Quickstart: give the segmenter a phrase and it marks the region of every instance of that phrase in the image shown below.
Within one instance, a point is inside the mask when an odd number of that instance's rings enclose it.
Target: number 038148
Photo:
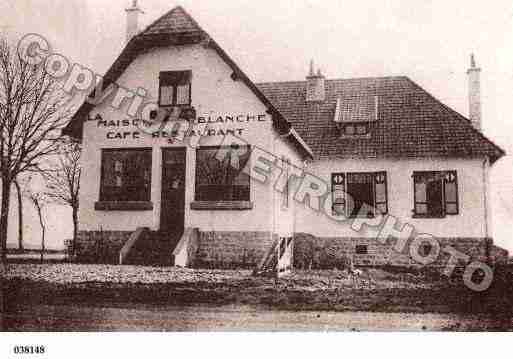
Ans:
[[[13,353],[16,354],[44,354],[45,352],[45,346],[41,345],[18,345],[13,347]]]

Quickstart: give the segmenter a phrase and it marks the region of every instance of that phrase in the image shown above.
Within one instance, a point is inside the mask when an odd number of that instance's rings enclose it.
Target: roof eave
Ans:
[[[298,144],[301,149],[303,149],[303,157],[306,159],[314,160],[314,155],[312,150],[300,136],[295,129],[291,127],[290,132],[291,130],[291,135],[294,141]]]
[[[197,43],[204,41],[205,45],[213,49],[225,61],[235,74],[235,79],[243,81],[257,97],[267,108],[269,113],[279,122],[281,127],[291,128],[291,125],[272,103],[238,66],[222,48],[206,32],[202,31],[195,36],[187,39],[191,43]],[[116,81],[124,70],[128,67],[131,61],[123,61],[125,57],[135,57],[140,49],[144,47],[145,42],[149,41],[149,37],[143,32],[131,39],[105,75],[103,86],[106,87],[111,83]],[[89,112],[94,106],[86,101],[84,102],[73,116],[69,124],[64,128],[63,133],[80,140],[82,136],[81,131],[83,126],[76,125],[77,121],[82,122],[86,120]],[[311,149],[295,130],[293,137],[298,148],[304,156],[313,158],[313,153]],[[156,43],[152,42],[151,46],[167,46],[175,43],[174,38],[170,36],[162,36],[160,41]]]

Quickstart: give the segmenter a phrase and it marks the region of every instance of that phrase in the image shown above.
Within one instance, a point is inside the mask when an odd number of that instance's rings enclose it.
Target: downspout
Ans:
[[[279,231],[277,227],[277,218],[278,208],[280,208],[280,205],[279,205],[276,191],[273,186],[271,186],[272,190],[273,215],[272,223],[273,233],[274,234],[275,233],[279,236]],[[276,158],[276,142],[281,138],[286,138],[292,135],[292,127],[289,127],[288,132],[284,134],[279,134],[279,132],[276,133],[278,134],[274,137],[272,147],[272,153]]]
[[[487,263],[491,262],[490,254],[491,240],[489,234],[489,229],[488,220],[489,216],[488,211],[488,173],[487,173],[489,166],[489,160],[486,156],[483,162],[483,176],[484,198],[483,196],[484,204],[484,208],[485,242],[485,255]]]
[[[484,218],[485,232],[485,236],[488,240],[489,236],[488,215],[488,194],[487,177],[488,159],[486,156],[483,162],[483,175],[484,197]]]
[[[269,187],[270,187],[272,194],[272,226],[271,239],[271,243],[274,243],[274,234],[278,234],[278,232],[276,226],[277,218],[276,220],[277,214],[277,208],[278,204],[277,203],[276,192],[274,189],[274,187],[272,183]],[[272,145],[272,155],[276,157],[276,142],[279,137],[279,133],[278,136],[273,136]]]

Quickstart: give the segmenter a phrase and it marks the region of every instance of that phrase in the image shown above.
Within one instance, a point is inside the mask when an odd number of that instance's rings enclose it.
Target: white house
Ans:
[[[174,8],[140,32],[136,21],[140,11],[135,1],[127,11],[127,45],[106,74],[103,82],[77,112],[63,133],[81,140],[83,145],[79,224],[78,258],[83,260],[170,264],[216,267],[255,267],[273,247],[282,253],[293,248],[297,263],[330,266],[343,257],[368,265],[408,265],[416,263],[408,249],[397,247],[397,238],[412,239],[429,234],[442,246],[450,245],[473,257],[495,252],[507,255],[491,245],[488,174],[491,165],[505,153],[480,132],[479,71],[473,60],[469,72],[471,120],[453,111],[406,77],[327,79],[312,67],[305,81],[254,84],[215,41],[180,7]],[[432,240],[423,241],[419,252],[425,258],[438,249]],[[432,264],[444,260],[444,254],[439,254]]]

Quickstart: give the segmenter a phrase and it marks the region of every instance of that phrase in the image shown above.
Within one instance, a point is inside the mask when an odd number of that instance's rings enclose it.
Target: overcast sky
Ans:
[[[374,76],[407,75],[443,102],[466,116],[468,112],[466,73],[471,52],[475,52],[477,63],[482,69],[483,130],[485,134],[509,153],[513,153],[513,122],[511,117],[513,86],[513,2],[504,0],[483,2],[445,0],[435,1],[340,1],[283,0],[201,1],[138,0],[145,13],[142,18],[142,26],[147,25],[176,5],[182,5],[199,23],[232,57],[253,81],[302,80],[306,74],[311,57],[328,78],[345,78]],[[103,74],[124,46],[125,34],[125,11],[130,0],[2,0],[0,4],[0,28],[11,34],[19,35],[29,32],[41,33],[50,41],[54,50]],[[495,164],[492,175],[494,230],[497,243],[513,251],[513,241],[510,234],[513,223],[513,161],[509,156]],[[56,242],[62,239],[63,234],[54,235]]]

